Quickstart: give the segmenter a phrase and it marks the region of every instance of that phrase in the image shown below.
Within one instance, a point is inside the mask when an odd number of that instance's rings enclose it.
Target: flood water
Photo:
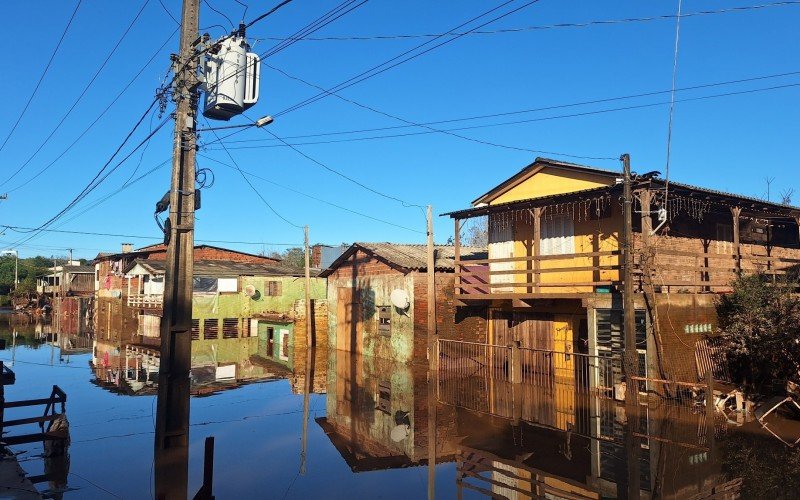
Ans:
[[[800,452],[747,419],[718,412],[712,417],[694,404],[652,400],[632,413],[614,400],[576,393],[566,380],[545,387],[515,386],[491,377],[429,372],[426,366],[411,366],[334,351],[268,353],[247,338],[193,343],[188,491],[192,497],[202,484],[204,439],[215,437],[213,494],[218,498],[426,498],[432,468],[436,498],[625,498],[638,490],[640,498],[800,498]],[[66,410],[71,440],[66,457],[44,457],[42,442],[11,446],[28,476],[48,475],[35,485],[55,499],[153,498],[157,352],[146,346],[123,346],[89,336],[58,336],[45,325],[13,323],[9,315],[0,315],[0,338],[7,342],[0,359],[16,373],[16,383],[5,387],[6,401],[48,397],[55,384],[67,394]],[[6,409],[5,420],[40,415],[42,408]],[[4,429],[7,436],[37,431],[37,424]],[[303,450],[304,398],[308,396],[307,445]],[[792,425],[776,425],[782,438],[791,440]],[[435,441],[435,465],[428,462]],[[310,394],[304,394],[308,375]]]

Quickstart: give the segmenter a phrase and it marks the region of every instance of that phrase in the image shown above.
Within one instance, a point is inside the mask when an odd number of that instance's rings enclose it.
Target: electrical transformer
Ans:
[[[205,63],[205,98],[203,115],[210,119],[226,121],[256,104],[259,96],[260,66],[260,59],[257,54],[249,52],[249,46],[245,38],[241,36],[234,36],[223,41],[220,45],[216,53],[210,54]]]

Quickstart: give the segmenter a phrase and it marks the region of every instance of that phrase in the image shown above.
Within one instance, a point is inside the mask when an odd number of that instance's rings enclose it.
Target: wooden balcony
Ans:
[[[620,251],[517,257],[460,261],[456,265],[455,298],[459,300],[523,299],[544,298],[579,298],[622,290],[623,282],[622,256]],[[787,253],[798,257],[695,252],[651,247],[647,249],[635,248],[634,289],[637,293],[651,288],[656,293],[727,293],[731,291],[731,283],[739,273],[760,273],[777,284],[791,269],[800,269],[800,250],[795,249]]]
[[[148,309],[161,309],[163,306],[163,294],[134,294],[128,296],[127,303],[129,307]]]
[[[608,293],[621,285],[621,253],[617,251],[601,251],[597,252],[516,257],[459,261],[456,266],[456,299],[501,299],[567,297],[578,297],[598,293]]]

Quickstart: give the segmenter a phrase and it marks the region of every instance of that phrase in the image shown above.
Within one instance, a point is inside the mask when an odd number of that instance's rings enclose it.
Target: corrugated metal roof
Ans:
[[[404,268],[410,271],[427,271],[427,244],[400,244],[385,242],[356,242],[325,270],[320,275],[327,276],[335,268],[357,251],[361,249],[393,265]],[[435,271],[453,272],[455,268],[455,256],[454,245],[435,245]],[[461,247],[461,260],[486,258],[488,254],[486,248],[470,247]]]
[[[304,276],[304,269],[296,268],[282,263],[268,264],[242,263],[226,261],[196,261],[194,265],[194,276],[203,277],[218,277],[259,276]],[[153,274],[164,274],[166,265],[165,261],[137,259],[130,264],[125,272],[127,273],[138,264]],[[316,270],[311,275],[319,274]]]

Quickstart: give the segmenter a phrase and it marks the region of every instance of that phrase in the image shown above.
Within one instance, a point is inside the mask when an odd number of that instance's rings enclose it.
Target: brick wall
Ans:
[[[332,271],[327,279],[331,280],[367,276],[390,275],[402,275],[403,273],[381,261],[372,257],[362,250],[358,250],[345,261]]]
[[[487,320],[486,308],[464,307],[456,307],[454,300],[454,274],[437,272],[435,276],[436,310],[436,326],[438,338],[482,342],[486,342]],[[427,314],[428,300],[427,277],[425,272],[414,272],[414,309],[416,313],[414,319],[414,360],[426,360],[427,346]]]
[[[316,346],[323,348],[328,347],[328,300],[318,299],[312,301],[312,312],[314,323],[312,330],[313,338]],[[294,344],[295,352],[305,352],[307,345],[307,321],[305,315],[305,300],[297,300],[294,305],[293,309],[294,321]]]

